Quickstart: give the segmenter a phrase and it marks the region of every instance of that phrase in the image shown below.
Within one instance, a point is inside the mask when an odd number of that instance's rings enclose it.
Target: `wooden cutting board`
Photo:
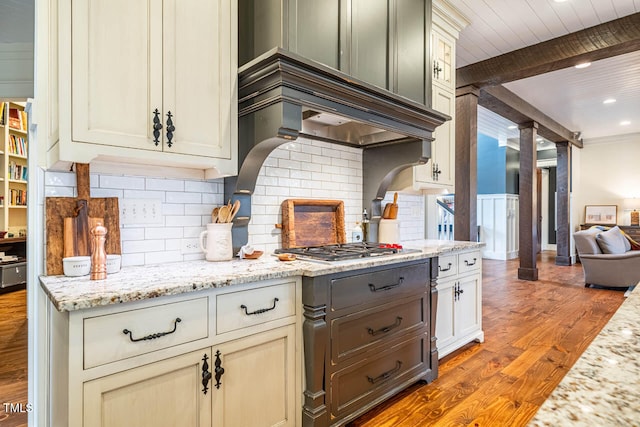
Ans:
[[[64,227],[65,218],[76,218],[78,201],[86,200],[88,207],[87,217],[92,218],[103,218],[103,224],[107,229],[105,248],[107,254],[121,254],[118,197],[100,198],[90,198],[89,164],[75,164],[76,170],[78,197],[47,197],[45,201],[46,225],[46,275],[59,275],[63,274],[62,258],[64,257],[64,242],[65,238]],[[80,233],[89,233],[89,227],[85,227]],[[78,238],[84,241],[88,236],[83,235]]]
[[[287,199],[282,202],[282,248],[288,248],[346,243],[346,238],[344,216],[344,201],[335,200],[293,199]]]

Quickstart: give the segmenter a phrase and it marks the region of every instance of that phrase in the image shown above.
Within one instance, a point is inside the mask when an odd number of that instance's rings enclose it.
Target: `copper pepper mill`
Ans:
[[[107,256],[106,255],[105,245],[107,230],[101,223],[97,223],[95,227],[90,231],[91,235],[91,263],[90,280],[101,280],[107,278],[106,263]]]

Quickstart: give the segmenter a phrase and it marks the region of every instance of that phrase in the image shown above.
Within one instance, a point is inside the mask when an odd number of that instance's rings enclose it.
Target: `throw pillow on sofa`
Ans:
[[[624,253],[628,250],[627,245],[627,240],[624,236],[619,228],[616,226],[609,230],[596,235],[596,240],[602,252],[606,254],[620,254]]]

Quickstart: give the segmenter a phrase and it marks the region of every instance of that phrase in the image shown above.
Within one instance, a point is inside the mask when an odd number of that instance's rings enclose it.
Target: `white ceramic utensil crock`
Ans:
[[[206,231],[201,232],[199,240],[201,249],[205,254],[205,259],[208,261],[224,261],[231,260],[233,256],[231,229],[233,225],[232,223],[208,223]]]

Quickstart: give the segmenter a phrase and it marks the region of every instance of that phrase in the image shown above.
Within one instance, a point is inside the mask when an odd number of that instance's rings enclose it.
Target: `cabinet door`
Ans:
[[[454,48],[456,40],[438,27],[434,25],[432,33],[432,49],[433,53],[432,70],[432,75],[434,82],[442,84],[446,87],[453,89],[455,68],[455,55]]]
[[[430,79],[425,74],[425,58],[429,58],[429,51],[428,38],[429,30],[427,26],[430,21],[425,18],[425,0],[403,0],[395,2],[395,12],[394,33],[392,37],[395,47],[393,52],[394,68],[393,92],[426,105],[428,100],[425,86],[430,86]]]
[[[432,149],[433,157],[436,163],[438,172],[435,182],[444,185],[453,185],[455,178],[455,129],[454,125],[455,105],[455,93],[438,87],[434,85],[433,90],[433,108],[452,117],[452,118],[436,128],[433,134],[435,139],[432,145]]]
[[[72,52],[71,101],[72,117],[72,140],[79,142],[155,150],[161,150],[161,145],[155,147],[151,137],[153,114],[155,107],[162,111],[162,7],[161,2],[152,0],[131,2],[127,0],[89,0],[71,2],[72,26],[71,39]]]
[[[207,356],[210,372],[213,367],[210,349],[194,352],[90,381],[84,384],[84,404],[83,415],[85,427],[115,427],[154,426],[173,427],[196,426],[211,427],[211,400],[214,389],[210,380],[207,393],[203,393],[202,376],[203,356]]]
[[[214,426],[237,427],[294,426],[302,408],[297,405],[295,381],[296,374],[295,351],[295,324],[273,330],[230,342],[214,347],[214,361],[218,351],[224,373],[221,378],[220,388],[212,388]]]
[[[383,88],[388,88],[388,17],[388,0],[351,0],[351,6],[350,27],[347,31],[350,36],[349,48],[351,53],[350,62],[350,70],[342,70],[359,79]]]
[[[163,46],[163,115],[162,122],[165,126],[162,131],[164,143],[164,151],[208,157],[231,158],[231,142],[236,140],[237,124],[237,103],[235,94],[237,87],[237,37],[230,36],[237,33],[237,4],[236,0],[212,1],[190,0],[165,0],[164,5],[162,42]],[[170,147],[168,141],[166,123],[170,111],[175,129]]]
[[[438,303],[436,313],[436,344],[439,350],[446,349],[455,339],[455,315],[454,302],[455,280],[445,281],[438,280]],[[443,353],[438,355],[442,357]]]
[[[458,281],[460,293],[455,305],[455,316],[457,323],[455,330],[456,336],[460,338],[480,330],[481,320],[481,293],[480,289],[481,283],[481,276],[476,275],[460,278]]]
[[[431,145],[431,158],[425,165],[415,166],[415,180],[420,183],[435,184],[431,187],[443,186],[444,187],[450,187],[454,185],[455,175],[455,131],[454,119],[455,111],[455,94],[452,92],[437,85],[433,85],[433,109],[449,115],[453,118],[437,127],[433,134],[434,140]]]

